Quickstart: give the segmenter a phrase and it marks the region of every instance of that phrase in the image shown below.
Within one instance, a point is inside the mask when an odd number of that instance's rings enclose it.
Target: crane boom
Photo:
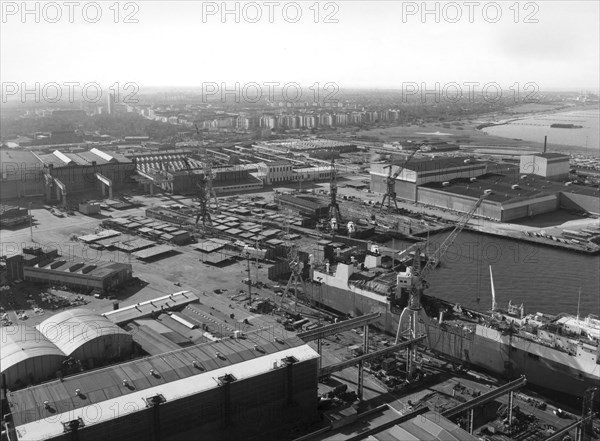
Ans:
[[[470,210],[459,218],[454,229],[442,243],[428,260],[422,270],[421,268],[420,255],[421,255],[420,248],[416,249],[412,268],[407,269],[407,273],[398,273],[397,292],[398,295],[402,284],[409,289],[409,297],[408,306],[404,308],[398,322],[398,326],[396,336],[396,343],[397,345],[403,330],[407,330],[412,338],[418,334],[419,320],[422,319],[426,324],[428,319],[421,306],[421,297],[424,289],[428,286],[425,278],[428,274],[435,266],[438,260],[443,257],[458,235],[463,229],[490,192],[487,189],[484,194],[479,198]],[[416,355],[416,347],[412,347],[407,354],[407,374],[411,379],[415,368]],[[409,282],[408,287],[406,282]]]
[[[392,164],[386,166],[383,168],[389,168],[389,172],[386,181],[386,192],[382,198],[381,207],[383,208],[387,199],[387,206],[390,210],[392,200],[397,210],[398,208],[396,200],[396,196],[395,187],[396,179],[404,169],[409,162],[414,156],[417,153],[418,149],[414,150],[411,153],[404,162],[398,169],[395,173],[392,174]]]
[[[482,203],[487,196],[487,194],[483,194],[476,202],[467,213],[465,213],[458,219],[455,227],[453,230],[440,245],[428,260],[423,268],[419,272],[417,275],[421,282],[445,255],[449,248],[454,242],[456,238],[464,228],[468,222],[473,216]],[[420,250],[415,251],[415,256],[420,256]]]

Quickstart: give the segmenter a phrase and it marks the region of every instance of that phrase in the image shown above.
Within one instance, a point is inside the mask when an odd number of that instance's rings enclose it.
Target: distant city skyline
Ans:
[[[96,82],[105,87],[115,83],[135,82],[140,88],[187,88],[200,87],[202,82],[233,83],[296,82],[305,89],[314,84],[336,83],[341,89],[401,90],[403,83],[426,83],[429,88],[436,83],[494,82],[507,89],[514,84],[536,83],[541,91],[598,91],[600,57],[598,14],[600,10],[598,2],[537,2],[501,3],[499,12],[484,2],[470,12],[463,2],[449,3],[428,2],[424,17],[420,2],[368,2],[339,2],[299,3],[301,18],[293,24],[295,9],[287,6],[294,2],[279,2],[279,9],[269,11],[264,3],[228,2],[229,15],[221,16],[221,2],[132,2],[137,9],[120,2],[119,16],[109,3],[102,4],[101,18],[94,24],[92,11],[73,11],[73,23],[69,23],[67,7],[63,6],[58,20],[57,12],[43,3],[35,10],[34,2],[28,4],[32,11],[23,17],[21,10],[7,9],[6,3],[13,3],[20,9],[21,2],[4,2],[0,31],[2,62],[0,72],[3,81],[32,84],[36,82]],[[262,18],[256,23],[248,23],[260,13]],[[139,23],[125,23],[128,17]],[[268,23],[271,11],[274,23]],[[287,7],[287,16],[280,11]]]

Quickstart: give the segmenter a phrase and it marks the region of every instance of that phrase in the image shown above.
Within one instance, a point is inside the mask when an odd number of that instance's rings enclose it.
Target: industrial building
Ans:
[[[396,180],[396,192],[399,199],[461,212],[468,212],[483,193],[489,193],[478,209],[476,216],[505,222],[555,211],[562,208],[570,210],[595,214],[600,213],[600,194],[597,189],[556,182],[569,173],[569,156],[552,153],[543,153],[533,155],[522,155],[519,169],[511,165],[488,163],[461,158],[414,159],[406,164]],[[386,181],[389,171],[385,164],[372,164],[371,169],[371,190],[381,193],[386,193]],[[393,165],[392,175],[398,170],[398,166]],[[535,165],[533,173],[531,164]]]
[[[1,373],[8,389],[14,389],[56,378],[56,372],[62,368],[62,362],[66,359],[66,355],[52,342],[36,329],[25,325],[0,326],[1,359]]]
[[[215,440],[244,439],[280,439],[295,427],[299,428],[317,422],[318,353],[298,337],[285,338],[264,330],[235,334],[234,338],[193,346],[92,371],[12,392],[7,398],[12,413],[6,418],[10,423],[12,440],[69,440],[75,437],[81,441],[113,438],[117,435],[119,440],[159,439],[164,440],[187,439]]]
[[[486,190],[490,191],[476,213],[477,216],[505,222],[555,211],[561,208],[571,210],[596,214],[600,213],[600,194],[597,189],[579,186],[569,186],[532,175],[517,177],[490,173],[479,177],[474,180],[464,179],[458,179],[441,183],[429,183],[419,187],[417,201],[423,204],[435,206],[456,211],[467,212]]]
[[[472,178],[480,176],[487,172],[487,163],[467,158],[418,158],[410,161],[400,173],[396,179],[396,193],[398,198],[417,202],[417,187],[432,182],[444,182],[459,178]],[[386,193],[387,189],[386,181],[390,171],[386,164],[378,163],[371,165],[371,190],[378,193]],[[392,165],[391,174],[395,174],[400,165]]]
[[[25,246],[22,254],[10,256],[6,260],[7,276],[9,280],[21,279],[38,283],[62,285],[77,289],[94,290],[101,293],[112,289],[132,278],[132,265],[122,263],[99,261],[92,263],[81,261],[72,261],[60,260],[57,249],[44,249],[37,247],[29,247]]]
[[[58,250],[53,248],[42,248],[37,244],[32,244],[30,245],[25,245],[22,250],[22,254],[18,254],[7,257],[6,261],[7,277],[10,280],[24,279],[24,268],[33,266],[39,264],[40,262],[45,263],[49,262],[58,256]]]
[[[48,318],[37,326],[37,330],[56,346],[63,354],[74,359],[84,361],[90,367],[129,357],[132,352],[132,336],[105,317],[86,309],[74,309],[61,312]]]
[[[264,161],[257,164],[258,176],[263,180],[265,185],[271,185],[284,183],[309,182],[323,180],[328,180],[331,178],[333,171],[331,166],[312,166],[308,167],[302,166],[295,166],[289,161],[278,160],[280,161]]]
[[[0,170],[1,174],[0,189],[0,200],[5,201],[31,197],[39,197],[45,195],[45,182],[42,175],[43,165],[39,158],[33,153],[29,151],[0,149]]]
[[[56,150],[52,153],[38,156],[43,166],[43,177],[46,202],[61,201],[65,206],[67,202],[67,195],[75,195],[93,191],[100,192],[109,198],[113,198],[113,191],[131,184],[135,168],[135,164],[124,156],[116,153],[109,154],[98,149],[94,148],[89,151],[74,153],[66,153]]]
[[[205,179],[203,163],[186,152],[180,153],[139,155],[134,157],[136,165],[136,169],[140,182],[146,186],[148,192],[152,193],[155,186],[168,193],[175,194],[193,194],[198,192],[198,184]],[[256,166],[248,165],[233,165],[233,166],[212,167],[212,187],[217,194],[256,190],[262,188],[263,184],[254,174],[257,170]]]
[[[275,201],[284,208],[288,208],[303,215],[315,220],[327,217],[329,212],[329,207],[327,203],[318,198],[305,195],[299,195],[281,194],[276,196]]]
[[[258,151],[281,153],[281,152],[286,153],[290,152],[299,153],[309,153],[317,151],[334,151],[338,153],[347,153],[357,151],[357,145],[352,143],[318,138],[312,139],[291,139],[260,142],[253,147]]]
[[[553,180],[562,180],[568,178],[570,167],[570,157],[567,155],[556,153],[549,153],[544,152],[530,155],[522,155],[520,158],[520,174],[531,174]]]
[[[87,263],[83,261],[69,261],[57,259],[49,262],[39,263],[33,266],[25,266],[23,269],[24,280],[37,283],[64,285],[74,289],[80,289],[94,291],[101,293],[107,292],[115,288],[121,284],[132,278],[132,265],[123,263],[98,261],[94,263]]]

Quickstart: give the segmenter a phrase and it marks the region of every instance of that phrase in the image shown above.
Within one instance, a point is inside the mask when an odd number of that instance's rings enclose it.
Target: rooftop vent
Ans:
[[[70,432],[74,432],[81,428],[85,427],[85,423],[81,417],[77,417],[79,418],[70,421],[64,422],[62,423],[64,428],[64,432],[66,433]]]
[[[166,402],[166,398],[161,394],[156,394],[156,395],[144,398],[144,400],[146,403],[146,407],[158,406],[158,405],[163,403]]]
[[[237,380],[235,376],[231,374],[225,374],[225,375],[218,377],[219,385],[221,386],[227,384],[229,384]]]
[[[293,364],[298,362],[298,359],[292,356],[288,356],[284,358],[283,357],[282,362],[283,364],[288,365]]]

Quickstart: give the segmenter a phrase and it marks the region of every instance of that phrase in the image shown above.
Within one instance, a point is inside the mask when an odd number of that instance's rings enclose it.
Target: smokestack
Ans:
[[[544,141],[544,146],[543,153],[546,153],[547,143],[547,136],[545,136]]]

